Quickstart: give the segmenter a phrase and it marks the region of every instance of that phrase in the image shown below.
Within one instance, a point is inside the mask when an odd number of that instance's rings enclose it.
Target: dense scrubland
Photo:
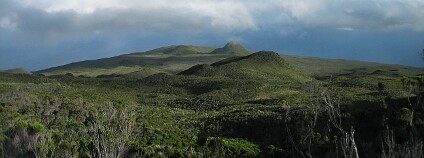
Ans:
[[[5,157],[381,157],[385,158],[404,157],[423,157],[424,115],[423,99],[424,69],[351,61],[281,56],[273,52],[263,51],[251,54],[245,51],[238,52],[245,48],[229,45],[216,50],[206,47],[166,47],[152,52],[131,54],[122,57],[103,59],[115,62],[103,68],[99,62],[80,63],[29,74],[23,70],[0,72],[0,153]],[[161,64],[149,63],[138,64],[140,60],[126,58],[130,56],[141,56],[140,62],[149,56],[159,60],[157,56],[162,56]],[[138,69],[132,72],[115,73],[119,66],[124,69],[128,67]],[[206,61],[197,63],[189,62],[195,56]],[[186,65],[172,69],[178,61],[184,61]],[[143,74],[145,67],[150,67],[149,75]],[[98,65],[89,71],[90,66]],[[91,72],[96,75],[86,76]]]

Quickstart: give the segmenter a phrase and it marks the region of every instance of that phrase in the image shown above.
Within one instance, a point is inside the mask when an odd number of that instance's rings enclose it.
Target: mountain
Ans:
[[[303,57],[299,56],[287,55],[282,54],[281,56],[291,65],[300,71],[310,75],[318,77],[323,76],[327,76],[337,74],[343,74],[358,73],[359,71],[362,73],[372,73],[376,71],[382,71],[400,75],[413,75],[424,74],[424,69],[415,67],[406,66],[393,64],[384,64],[372,62],[361,61],[357,61],[341,59],[330,59],[314,57]]]
[[[215,48],[209,47],[195,46],[179,45],[177,46],[172,46],[164,47],[156,49],[151,50],[146,52],[138,53],[134,53],[131,55],[137,55],[135,54],[144,55],[150,54],[148,55],[160,55],[158,54],[167,55],[173,55],[180,56],[184,55],[201,54],[207,54],[211,52]]]
[[[159,73],[176,74],[198,64],[211,64],[219,61],[221,62],[230,61],[238,57],[245,56],[251,54],[240,43],[234,42],[230,42],[221,48],[215,48],[211,47],[183,45],[162,47],[144,52],[138,52],[107,58],[77,62],[57,67],[47,69],[36,72],[46,75],[55,75],[71,73],[75,76],[83,76],[94,77],[102,75],[124,75],[130,77],[136,77],[140,78]],[[392,65],[367,62],[332,59],[326,59],[310,57],[301,57],[281,54],[286,62],[294,68],[305,74],[319,77],[342,73],[351,73],[361,68],[363,72],[371,73],[378,70],[401,74],[424,74],[424,69],[398,65]]]
[[[77,62],[61,66],[43,70],[36,72],[46,75],[54,75],[71,73],[77,76],[83,75],[84,76],[95,77],[100,75],[123,74],[129,74],[133,76],[145,77],[157,73],[164,73],[175,74],[192,66],[198,64],[212,63],[233,56],[239,56],[245,52],[238,53],[239,47],[244,48],[239,44],[235,45],[230,43],[226,44],[223,49],[227,50],[227,49],[237,53],[212,53],[217,48],[198,46],[193,46],[183,45],[163,47],[144,52],[138,52],[107,58]]]
[[[242,56],[250,54],[250,52],[246,49],[238,42],[237,42],[232,41],[228,43],[222,48],[218,48],[212,51],[211,54],[229,54],[240,55]]]
[[[311,79],[308,76],[293,68],[277,53],[269,51],[260,51],[247,56],[241,57],[236,57],[219,61],[214,63],[210,65],[206,64],[197,65],[179,73],[179,75],[191,75],[207,77],[210,76],[221,76],[236,79],[250,79],[261,80],[269,82],[273,80],[278,81],[305,82]]]

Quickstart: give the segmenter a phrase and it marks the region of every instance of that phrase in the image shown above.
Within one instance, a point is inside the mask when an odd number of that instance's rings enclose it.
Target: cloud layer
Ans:
[[[272,28],[280,29],[321,27],[330,28],[338,28],[348,30],[363,30],[382,31],[403,30],[424,31],[424,1],[420,0],[269,0],[265,1],[243,0],[180,0],[176,1],[172,0],[101,0],[22,0],[0,2],[0,27],[4,29],[27,31],[38,33],[62,33],[89,32],[122,29],[131,29],[145,31],[190,31],[194,32],[209,31],[220,32],[267,29]]]
[[[52,1],[49,3],[38,3],[38,1],[25,0],[3,4],[1,9],[4,10],[0,15],[0,27],[40,33],[59,32],[86,32],[122,29],[131,29],[145,31],[176,31],[180,30],[185,31],[204,31],[208,30],[217,31],[227,31],[251,29],[255,29],[256,25],[248,9],[244,4],[230,1],[172,1],[168,0],[142,1],[127,0],[121,1],[73,1],[69,0],[61,1]]]

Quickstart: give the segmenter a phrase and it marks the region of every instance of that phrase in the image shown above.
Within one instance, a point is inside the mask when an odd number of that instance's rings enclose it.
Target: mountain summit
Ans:
[[[212,51],[211,54],[225,54],[242,55],[246,55],[250,54],[250,52],[242,46],[239,42],[232,41],[228,43],[223,47],[222,48],[218,48]]]
[[[243,47],[240,42],[235,41],[231,41],[227,43],[224,47],[224,48],[235,47]]]

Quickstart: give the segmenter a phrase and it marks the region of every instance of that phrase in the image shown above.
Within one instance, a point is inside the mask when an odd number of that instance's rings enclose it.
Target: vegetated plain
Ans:
[[[221,48],[190,46],[171,46],[140,53],[133,53],[110,58],[79,62],[35,72],[31,74],[21,69],[0,72],[0,90],[1,154],[5,157],[138,157],[356,157],[385,157],[422,156],[422,137],[424,133],[424,114],[421,95],[422,95],[424,69],[403,66],[354,61],[289,56],[267,51],[252,53],[239,44],[232,42]]]

